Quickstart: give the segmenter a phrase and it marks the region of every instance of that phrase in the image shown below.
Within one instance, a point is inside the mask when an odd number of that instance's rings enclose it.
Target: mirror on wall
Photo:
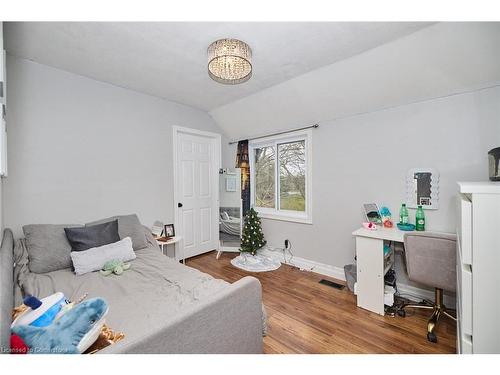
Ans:
[[[415,168],[408,171],[407,178],[406,205],[411,208],[416,208],[419,204],[425,209],[438,209],[439,205],[439,174],[437,170],[430,168]]]
[[[241,170],[238,168],[234,169],[223,169],[220,171],[219,184],[219,229],[220,251],[239,251],[242,226],[242,211],[241,188]]]

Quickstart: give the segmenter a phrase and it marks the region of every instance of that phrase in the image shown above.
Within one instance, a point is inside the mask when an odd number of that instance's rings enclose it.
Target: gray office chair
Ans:
[[[410,280],[428,286],[435,288],[435,300],[433,304],[425,301],[421,304],[403,304],[399,312],[399,316],[405,316],[405,308],[421,308],[433,310],[432,314],[428,321],[427,334],[428,341],[437,342],[437,338],[434,331],[439,320],[442,315],[446,316],[456,321],[456,318],[449,313],[443,303],[443,290],[454,292],[456,291],[456,236],[451,234],[423,232],[413,232],[405,234],[404,240],[406,264],[408,275]]]

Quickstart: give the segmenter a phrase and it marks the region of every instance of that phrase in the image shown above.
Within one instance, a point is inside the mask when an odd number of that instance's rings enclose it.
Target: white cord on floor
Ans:
[[[272,252],[276,252],[278,251],[283,253],[283,260],[284,264],[286,264],[293,265],[292,261],[294,256],[291,250],[292,248],[291,242],[289,239],[288,242],[289,246],[284,248],[278,247],[273,247],[269,245],[266,246],[267,250],[271,251]],[[289,254],[289,258],[287,261],[287,250]]]

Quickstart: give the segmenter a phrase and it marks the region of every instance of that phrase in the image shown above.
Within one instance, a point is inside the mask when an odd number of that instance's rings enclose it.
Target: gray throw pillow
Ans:
[[[28,266],[31,272],[36,273],[45,273],[62,269],[71,268],[72,264],[70,253],[71,253],[71,246],[65,234],[64,228],[75,227],[79,225],[32,224],[23,226],[23,230],[27,249],[29,262]]]
[[[68,241],[70,242],[72,251],[82,251],[120,241],[118,229],[118,220],[114,220],[109,222],[77,228],[64,228]]]
[[[141,249],[147,247],[147,242],[146,237],[144,233],[142,225],[139,220],[136,214],[132,214],[128,215],[124,215],[116,216],[88,223],[85,225],[88,226],[107,222],[118,219],[118,230],[120,239],[124,239],[126,237],[130,237],[132,241],[132,245],[134,250]]]

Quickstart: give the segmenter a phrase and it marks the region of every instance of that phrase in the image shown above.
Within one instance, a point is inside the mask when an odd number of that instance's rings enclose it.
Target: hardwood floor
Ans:
[[[323,278],[342,283],[336,280],[314,273],[300,270],[291,266],[283,265],[276,271],[260,273],[249,273],[231,266],[230,260],[238,254],[225,252],[218,261],[215,257],[215,251],[188,259],[187,265],[229,282],[233,282],[249,274],[259,279],[263,288],[263,299],[268,315],[268,335],[264,339],[264,353],[456,353],[456,333],[455,324],[446,318],[440,322],[436,331],[439,343],[433,344],[426,340],[426,325],[429,311],[413,311],[409,310],[406,318],[396,317],[384,317],[357,307],[355,296],[346,288],[339,290],[317,283]]]

